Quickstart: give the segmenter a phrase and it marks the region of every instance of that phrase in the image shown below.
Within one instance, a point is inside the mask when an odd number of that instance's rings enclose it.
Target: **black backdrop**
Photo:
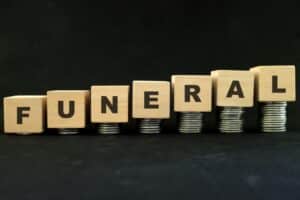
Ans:
[[[130,84],[132,80],[169,80],[171,74],[209,74],[212,69],[247,69],[254,65],[283,64],[300,64],[300,33],[298,5],[294,2],[271,1],[220,1],[214,0],[197,2],[154,1],[122,2],[98,1],[97,4],[85,1],[45,1],[41,0],[21,1],[16,0],[1,2],[0,55],[0,85],[1,97],[17,94],[42,94],[51,89],[89,89],[90,85],[97,84]],[[289,106],[289,130],[295,130],[299,127],[296,122],[296,114],[300,104],[292,103]],[[256,122],[257,110],[251,109],[246,116],[248,122],[245,127],[256,129]],[[209,130],[215,125],[214,114],[208,114],[206,126]],[[170,130],[174,130],[175,122],[174,117],[166,123]]]
[[[192,2],[182,1],[139,1],[135,2],[121,1],[100,1],[93,3],[86,1],[20,0],[0,1],[0,97],[18,94],[42,94],[51,89],[87,89],[94,84],[129,84],[133,80],[169,80],[171,74],[195,73],[208,75],[212,69],[247,69],[252,66],[274,64],[300,64],[300,13],[297,1],[242,1],[236,0],[222,1],[212,0]],[[289,108],[289,124],[290,134],[242,134],[222,135],[211,134],[187,135],[165,134],[153,137],[126,134],[117,136],[86,136],[62,137],[49,135],[24,137],[0,135],[0,199],[97,199],[101,197],[105,199],[129,197],[133,199],[186,199],[202,197],[206,199],[299,199],[300,164],[299,159],[300,150],[299,125],[297,119],[300,103],[290,103]],[[257,106],[246,113],[246,128],[255,133],[257,117]],[[215,130],[215,113],[208,113],[205,121],[206,129]],[[167,122],[166,127],[170,133],[174,133],[176,121],[174,114]],[[134,128],[133,122],[129,130]]]

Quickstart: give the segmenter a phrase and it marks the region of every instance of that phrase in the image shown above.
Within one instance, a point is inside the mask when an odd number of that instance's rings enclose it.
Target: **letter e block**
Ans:
[[[46,103],[46,96],[31,96],[27,95],[25,96],[13,96],[4,98],[4,132],[8,134],[12,133],[13,134],[20,134],[24,135],[31,134],[38,134],[44,131]]]
[[[106,85],[108,86],[91,86],[91,121],[94,123],[123,123],[128,122],[128,110],[129,86],[115,86],[117,85],[112,86]]]
[[[255,81],[256,91],[257,97],[259,102],[278,101],[296,101],[296,96],[295,65],[284,65],[282,66],[259,66],[251,68],[250,71],[255,74]]]
[[[239,70],[217,70],[211,72],[213,80],[213,84],[215,96],[215,101],[217,106],[226,107],[253,107],[254,91],[254,74],[249,71],[243,70],[245,71]]]
[[[172,79],[172,87],[174,98],[174,110],[177,112],[210,112],[212,108],[212,80],[211,76],[207,75],[173,75],[171,79]]]
[[[54,90],[47,92],[47,104],[48,124],[48,128],[85,128],[86,124],[87,108],[87,104],[89,100],[89,91],[85,90]]]
[[[170,117],[170,83],[167,81],[133,81],[132,102],[132,114],[133,118],[137,118],[158,119],[165,119]]]

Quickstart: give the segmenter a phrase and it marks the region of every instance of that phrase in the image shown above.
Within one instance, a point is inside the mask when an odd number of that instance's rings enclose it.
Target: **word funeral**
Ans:
[[[218,107],[218,130],[223,133],[238,133],[243,132],[243,115],[245,107],[254,107],[254,97],[260,103],[262,115],[260,124],[262,132],[286,132],[286,112],[287,102],[296,100],[295,83],[295,66],[290,65],[282,66],[260,66],[254,67],[249,70],[220,70],[212,71],[210,75],[172,75],[171,82],[167,81],[133,81],[131,90],[129,85],[92,85],[90,90],[56,90],[48,91],[46,95],[23,95],[4,97],[4,132],[8,134],[36,134],[43,133],[46,127],[52,129],[57,129],[59,134],[76,134],[91,124],[96,124],[99,134],[116,134],[121,132],[119,124],[129,122],[129,108],[132,119],[138,119],[139,132],[146,134],[160,133],[162,120],[170,118],[170,105],[178,114],[178,133],[200,133],[203,126],[203,117],[205,112],[211,112],[213,106]],[[129,105],[129,99],[131,95],[131,108]]]

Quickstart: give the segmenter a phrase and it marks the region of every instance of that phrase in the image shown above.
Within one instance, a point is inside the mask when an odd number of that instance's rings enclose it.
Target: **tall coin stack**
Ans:
[[[202,128],[202,122],[203,114],[200,112],[184,112],[180,113],[179,127],[178,129],[180,133],[200,133]]]
[[[262,105],[262,131],[265,132],[286,132],[286,125],[287,119],[286,112],[287,102],[267,102]]]

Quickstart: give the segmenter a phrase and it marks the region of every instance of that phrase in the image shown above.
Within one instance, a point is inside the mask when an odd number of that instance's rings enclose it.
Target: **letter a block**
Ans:
[[[158,119],[164,119],[170,117],[170,83],[167,81],[133,81],[132,102],[132,114],[133,118],[137,118]]]
[[[91,121],[94,123],[123,123],[128,122],[128,109],[129,99],[128,101],[129,95],[129,86],[112,86],[106,85],[108,86],[91,86]]]
[[[213,80],[214,89],[216,105],[222,107],[253,107],[254,91],[254,75],[250,71],[234,70],[217,70],[211,72]]]
[[[48,128],[85,128],[86,124],[86,119],[87,105],[89,98],[89,91],[85,90],[56,90],[52,91],[47,91],[47,108],[48,124]]]
[[[7,133],[20,134],[24,135],[29,134],[38,134],[43,132],[44,130],[45,113],[46,107],[46,96],[29,96],[13,96],[4,98],[4,132]]]
[[[296,92],[295,69],[295,65],[286,65],[284,66],[257,66],[249,70],[255,74],[255,78],[256,90],[258,101],[262,102],[273,101],[296,101]]]
[[[171,79],[172,79],[172,87],[174,98],[174,110],[177,112],[210,112],[212,108],[212,80],[211,76],[205,75],[173,75]]]

